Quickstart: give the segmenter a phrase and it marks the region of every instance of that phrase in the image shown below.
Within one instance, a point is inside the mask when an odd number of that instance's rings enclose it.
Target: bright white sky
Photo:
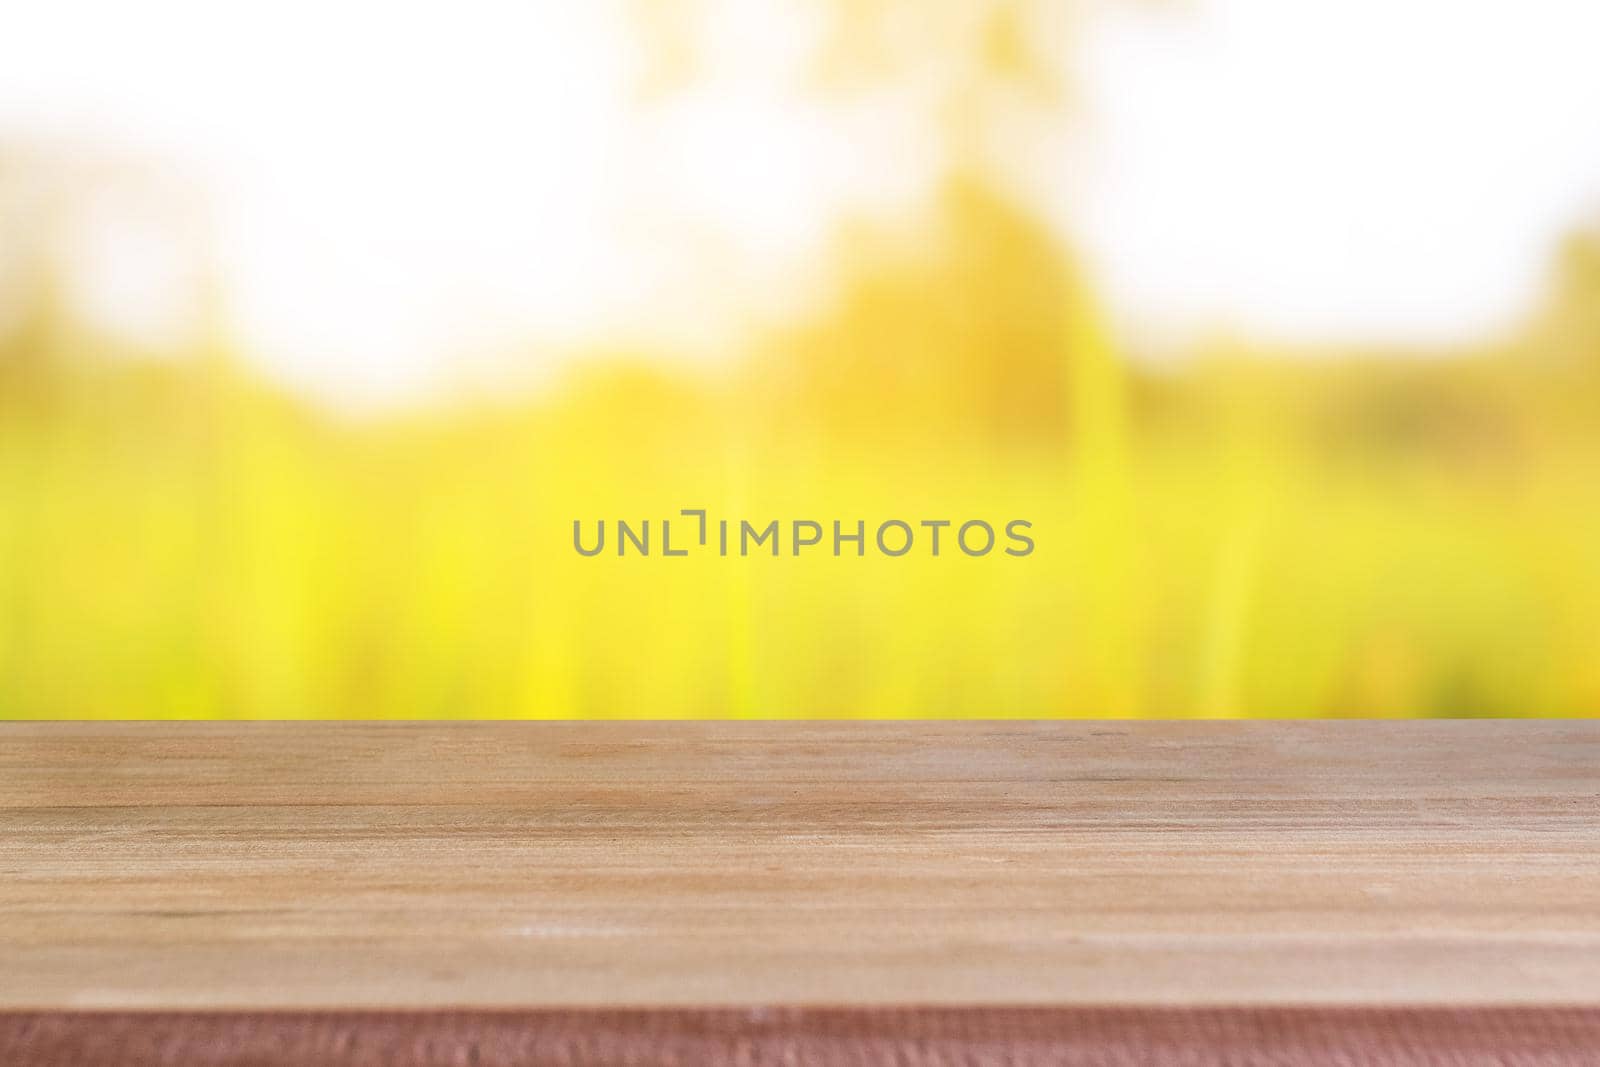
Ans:
[[[357,404],[411,396],[460,373],[469,358],[530,337],[553,347],[617,335],[703,351],[748,322],[777,314],[822,260],[829,224],[849,212],[885,215],[914,210],[938,170],[938,145],[915,90],[831,108],[801,95],[794,84],[819,30],[799,5],[722,0],[706,79],[688,93],[640,110],[634,89],[642,64],[620,2],[460,0],[447,5],[317,0],[235,3],[218,0],[53,0],[13,6],[0,33],[0,135],[99,146],[185,177],[210,202],[227,293],[246,343],[281,377]],[[1027,183],[1091,258],[1100,285],[1129,328],[1165,334],[1221,325],[1284,339],[1456,340],[1507,325],[1533,300],[1554,241],[1578,220],[1600,216],[1600,2],[1585,0],[1195,0],[1174,12],[1107,15],[1082,45],[1078,131],[1030,146]],[[134,212],[88,235],[83,253],[85,302],[111,325],[156,332],[182,317],[181,268]]]

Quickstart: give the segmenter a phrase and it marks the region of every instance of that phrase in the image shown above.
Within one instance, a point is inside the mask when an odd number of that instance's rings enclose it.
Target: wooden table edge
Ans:
[[[1397,1067],[1524,1063],[1550,1067],[1595,1063],[1600,1055],[1600,1004],[1579,1005],[1483,1005],[1018,1006],[391,1009],[379,1010],[80,1010],[0,1011],[0,1062],[12,1067],[505,1067],[513,1065],[704,1065],[708,1067],[806,1067],[810,1065],[1030,1067],[1133,1063],[1192,1067],[1355,1063]]]

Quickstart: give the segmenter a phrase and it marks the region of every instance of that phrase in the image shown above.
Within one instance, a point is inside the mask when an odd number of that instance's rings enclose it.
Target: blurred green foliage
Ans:
[[[0,330],[0,715],[16,717],[1561,715],[1600,713],[1600,245],[1576,237],[1555,270],[1547,304],[1517,335],[1472,351],[1287,353],[1227,341],[1161,368],[1121,359],[1071,258],[1037,221],[979,178],[954,180],[914,243],[858,232],[839,246],[837,298],[810,318],[759,340],[736,366],[691,372],[641,353],[587,353],[558,384],[526,394],[360,418],[333,414],[257,380],[219,333],[183,352],[139,353],[96,333],[55,298],[48,271],[32,276]],[[570,545],[572,519],[660,519],[688,506],[733,519],[1030,518],[1039,547],[1030,558],[986,557],[579,558]]]

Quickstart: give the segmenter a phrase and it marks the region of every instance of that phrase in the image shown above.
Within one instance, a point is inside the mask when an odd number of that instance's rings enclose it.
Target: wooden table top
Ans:
[[[1225,723],[899,723],[5,724],[0,736],[0,1008],[429,1008],[880,1005],[1600,1005],[1600,726],[1587,722],[1434,721]]]

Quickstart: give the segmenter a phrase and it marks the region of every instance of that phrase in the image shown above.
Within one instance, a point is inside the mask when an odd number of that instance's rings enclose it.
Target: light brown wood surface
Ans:
[[[0,1008],[989,1004],[1600,1004],[1600,728],[1589,722],[1430,722],[1176,723],[0,724]]]

